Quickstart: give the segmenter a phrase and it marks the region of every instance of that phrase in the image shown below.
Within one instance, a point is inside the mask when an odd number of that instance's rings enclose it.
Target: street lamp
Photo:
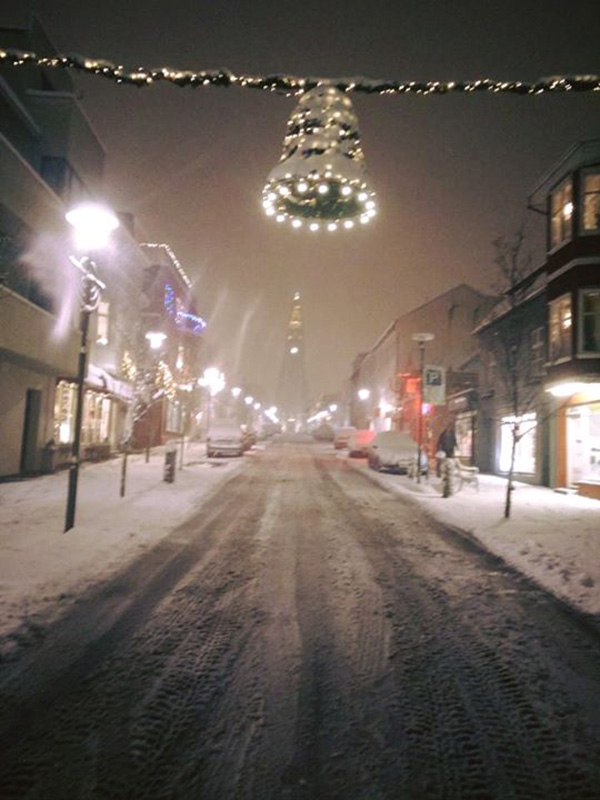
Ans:
[[[204,370],[202,378],[198,379],[199,385],[208,389],[207,398],[206,433],[208,437],[212,407],[212,398],[224,389],[226,383],[224,374],[217,367],[209,367]]]
[[[92,313],[99,306],[101,290],[106,288],[96,275],[97,267],[88,255],[78,258],[70,255],[69,260],[81,273],[80,333],[81,337],[78,365],[74,438],[69,471],[67,503],[65,523],[65,533],[74,527],[78,484],[85,377],[87,370],[87,360],[89,321]],[[85,204],[69,211],[66,215],[67,220],[75,229],[75,243],[78,248],[89,252],[102,248],[107,244],[110,234],[118,227],[119,223],[115,215],[104,207],[96,204]]]
[[[369,399],[370,395],[370,390],[366,388],[362,388],[358,390],[358,396],[361,401],[365,401]]]
[[[417,462],[416,470],[417,476],[417,483],[421,483],[421,455],[423,444],[423,412],[424,390],[424,379],[425,349],[426,345],[434,339],[434,334],[430,333],[416,333],[411,336],[412,340],[418,343],[420,351],[420,389],[418,427],[418,439]]]

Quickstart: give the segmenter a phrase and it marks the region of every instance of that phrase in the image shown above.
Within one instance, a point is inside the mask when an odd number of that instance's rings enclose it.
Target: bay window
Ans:
[[[596,233],[600,232],[600,169],[582,173],[582,229],[584,233]]]
[[[551,193],[550,200],[550,240],[551,250],[571,240],[572,234],[573,200],[572,180],[570,176],[564,181]]]
[[[580,353],[585,354],[600,354],[600,288],[581,289],[579,296],[580,300],[579,349]]]
[[[549,307],[549,359],[553,361],[570,358],[572,354],[572,302],[570,294],[566,294],[550,302]]]

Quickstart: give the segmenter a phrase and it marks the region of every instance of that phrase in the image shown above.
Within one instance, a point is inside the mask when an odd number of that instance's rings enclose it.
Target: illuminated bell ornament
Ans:
[[[302,95],[289,120],[280,163],[271,171],[263,191],[263,207],[267,215],[275,218],[279,222],[289,222],[295,228],[306,227],[309,231],[352,229],[356,222],[367,223],[376,213],[375,193],[370,189],[365,179],[364,156],[361,148],[357,119],[350,101],[344,92],[331,85],[322,84]]]

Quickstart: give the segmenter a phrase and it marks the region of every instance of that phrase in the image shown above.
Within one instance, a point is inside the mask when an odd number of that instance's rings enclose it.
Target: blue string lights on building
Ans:
[[[186,309],[181,299],[177,296],[173,287],[169,284],[165,284],[164,299],[164,305],[167,312],[179,329],[199,336],[207,326],[206,321],[200,316]]]

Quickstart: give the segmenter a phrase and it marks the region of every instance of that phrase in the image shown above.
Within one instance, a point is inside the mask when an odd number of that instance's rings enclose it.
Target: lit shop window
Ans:
[[[83,444],[87,445],[94,444],[99,444],[108,441],[109,424],[110,414],[110,398],[103,394],[89,390],[85,392],[81,438]]]
[[[550,303],[549,312],[549,358],[553,361],[565,358],[570,358],[572,353],[572,309],[571,294],[566,294]]]
[[[552,249],[568,241],[572,238],[572,220],[573,212],[572,189],[572,179],[568,178],[559,185],[551,194],[550,213],[550,220],[551,226],[550,237]]]
[[[519,417],[507,416],[502,418],[500,429],[500,462],[499,466],[500,472],[507,473],[510,468],[511,457],[513,442],[513,432],[515,424],[517,425],[517,434],[520,438],[517,443],[515,453],[514,472],[524,474],[535,474],[535,462],[536,429],[537,427],[536,414],[532,412]]]
[[[600,353],[600,288],[594,289],[585,289],[580,292],[580,352],[597,354]]]
[[[76,389],[75,385],[61,380],[57,385],[55,397],[54,416],[54,439],[57,444],[67,444],[72,442],[74,437],[74,427],[76,396]]]
[[[600,171],[594,172],[589,172],[583,176],[582,190],[583,228],[585,232],[600,232]]]
[[[96,340],[98,344],[104,345],[108,345],[109,321],[109,302],[104,301],[100,301],[97,312],[97,335]]]

